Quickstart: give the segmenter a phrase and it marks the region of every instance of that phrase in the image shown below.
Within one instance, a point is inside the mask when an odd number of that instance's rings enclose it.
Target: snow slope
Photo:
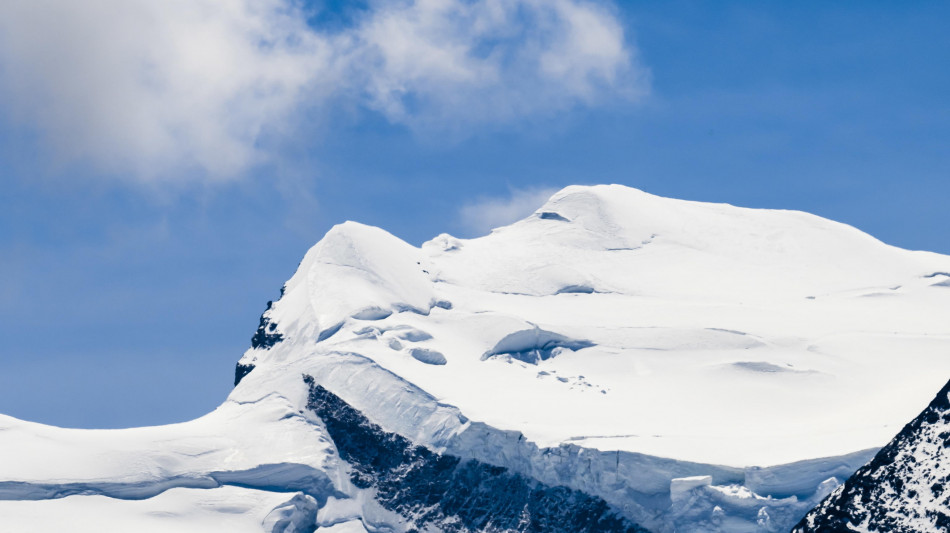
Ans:
[[[617,185],[564,188],[528,218],[478,239],[462,240],[443,234],[417,248],[382,230],[350,222],[335,227],[308,252],[276,302],[269,304],[249,349],[237,365],[235,390],[220,409],[198,420],[179,425],[108,432],[65,430],[0,418],[0,457],[0,498],[6,506],[45,505],[69,514],[71,502],[94,495],[125,500],[204,490],[292,491],[313,500],[317,525],[382,531],[429,530],[463,531],[522,530],[545,523],[612,524],[604,531],[786,531],[873,455],[950,375],[950,257],[890,247],[851,227],[800,212],[759,210],[668,199]],[[504,486],[504,497],[478,498]],[[461,505],[468,485],[480,488]]]

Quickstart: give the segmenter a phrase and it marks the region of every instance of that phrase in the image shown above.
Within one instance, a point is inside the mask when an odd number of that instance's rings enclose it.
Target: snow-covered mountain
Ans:
[[[910,423],[866,465],[859,470],[800,522],[794,529],[794,533],[878,532],[883,533],[926,533],[950,530],[950,454],[947,450],[950,445],[950,382],[948,382],[925,410]]]
[[[334,227],[305,257],[276,302],[268,305],[250,348],[237,364],[234,390],[222,407],[201,419],[171,426],[113,431],[64,430],[0,417],[0,524],[34,524],[101,508],[106,515],[159,517],[174,502],[176,517],[192,516],[194,508],[242,523],[228,530],[300,531],[314,525],[333,531],[786,531],[888,442],[950,375],[950,257],[888,246],[853,228],[802,212],[761,210],[667,199],[616,185],[564,188],[528,218],[478,239],[462,240],[443,234],[417,248],[380,229],[349,222]]]

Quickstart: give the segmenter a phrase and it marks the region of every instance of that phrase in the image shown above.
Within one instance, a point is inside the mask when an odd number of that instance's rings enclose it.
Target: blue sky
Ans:
[[[246,348],[267,300],[274,299],[304,253],[332,225],[347,219],[377,225],[416,245],[442,232],[470,237],[527,210],[549,191],[573,183],[622,183],[665,196],[757,207],[799,209],[851,224],[895,246],[950,253],[950,148],[950,38],[945,30],[950,5],[938,2],[719,2],[455,1],[315,3],[293,12],[280,0],[229,3],[201,0],[199,15],[180,7],[157,12],[148,0],[78,4],[49,0],[0,6],[0,203],[0,413],[52,424],[80,427],[114,427],[175,422],[201,415],[221,402],[230,389],[234,364]]]

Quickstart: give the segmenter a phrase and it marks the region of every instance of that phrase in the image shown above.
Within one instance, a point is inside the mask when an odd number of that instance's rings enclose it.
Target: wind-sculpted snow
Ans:
[[[435,365],[445,365],[447,361],[444,355],[437,351],[424,348],[409,348],[409,354],[415,359],[426,364]]]
[[[844,533],[849,532],[886,533],[926,533],[950,530],[950,399],[950,382],[948,382],[924,411],[902,429],[900,433],[867,464],[860,469],[828,498],[806,516],[794,529],[794,533]]]
[[[604,501],[564,487],[547,487],[504,468],[433,452],[400,436],[385,432],[378,426],[367,421],[362,414],[316,383],[310,375],[303,378],[310,388],[307,406],[324,420],[341,456],[350,466],[352,483],[363,489],[373,489],[375,497],[384,507],[405,517],[415,529],[424,530],[432,528],[445,532],[547,532],[580,531],[595,533],[647,533],[643,529],[615,514]]]
[[[303,417],[287,398],[272,393],[252,401],[228,402],[200,419],[176,425],[118,430],[80,430],[56,428],[0,416],[0,531],[38,531],[73,530],[88,508],[101,513],[90,526],[109,531],[242,531],[295,533],[312,531],[316,524],[316,512],[334,497],[342,497],[347,486],[336,486],[338,462],[331,443],[318,420]],[[164,521],[156,519],[173,508],[192,514],[191,520],[170,513]]]
[[[502,356],[507,356],[523,362],[536,365],[540,362],[560,354],[566,350],[573,351],[594,346],[591,342],[583,340],[574,340],[553,332],[542,330],[536,326],[532,328],[514,332],[507,335],[496,343],[493,347],[482,356],[483,360],[491,357]]]
[[[71,495],[52,501],[0,501],[0,530],[12,533],[84,532],[191,533],[313,533],[318,505],[311,497],[301,493],[272,492],[229,486],[211,489],[173,488],[151,498],[134,500],[116,499],[94,494]]]
[[[85,430],[56,428],[0,416],[0,446],[4,451],[0,467],[0,493],[9,498],[16,486],[34,491],[55,491],[57,487],[69,494],[85,491],[130,498],[150,497],[172,486],[199,487],[232,484],[263,488],[275,483],[290,490],[309,490],[326,493],[331,483],[326,472],[333,464],[332,444],[317,422],[302,416],[287,397],[269,394],[247,402],[227,402],[211,413],[193,421],[166,426],[117,430]]]
[[[46,482],[0,481],[0,500],[43,500],[61,498],[74,495],[99,495],[120,499],[135,500],[151,498],[173,488],[211,489],[230,485],[263,490],[298,491],[325,496],[334,493],[333,486],[326,473],[306,465],[290,464],[263,464],[247,470],[236,470],[200,472],[134,481],[71,481],[55,483]]]

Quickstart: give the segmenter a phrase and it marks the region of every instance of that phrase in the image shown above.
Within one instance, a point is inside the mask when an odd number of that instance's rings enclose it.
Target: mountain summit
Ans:
[[[950,328],[940,314],[950,294],[940,283],[949,279],[950,257],[924,252],[911,252],[886,245],[855,228],[801,212],[752,209],[660,198],[625,186],[566,187],[526,219],[476,239],[462,240],[444,234],[416,248],[382,230],[350,222],[334,227],[306,256],[279,299],[263,316],[270,329],[260,333],[281,336],[280,350],[252,349],[241,360],[242,368],[306,359],[316,351],[332,350],[357,352],[444,402],[493,427],[523,432],[531,441],[546,446],[567,442],[598,449],[631,451],[733,466],[767,466],[882,446],[950,372],[944,353]],[[862,401],[878,387],[893,387],[899,400],[869,410]],[[943,369],[922,377],[921,368]]]
[[[112,432],[65,430],[0,417],[0,448],[11,451],[0,465],[0,497],[0,516],[34,517],[42,509],[57,509],[57,516],[74,516],[91,503],[126,513],[151,513],[173,497],[182,509],[200,508],[266,526],[265,531],[448,531],[785,532],[877,452],[949,376],[950,257],[890,247],[854,228],[801,212],[751,209],[662,198],[619,185],[565,188],[526,219],[467,241],[443,234],[416,248],[381,229],[350,222],[336,226],[308,252],[276,302],[270,303],[235,373],[236,387],[222,406],[202,419],[172,426]],[[231,512],[220,502],[232,497],[244,500],[246,512]]]

